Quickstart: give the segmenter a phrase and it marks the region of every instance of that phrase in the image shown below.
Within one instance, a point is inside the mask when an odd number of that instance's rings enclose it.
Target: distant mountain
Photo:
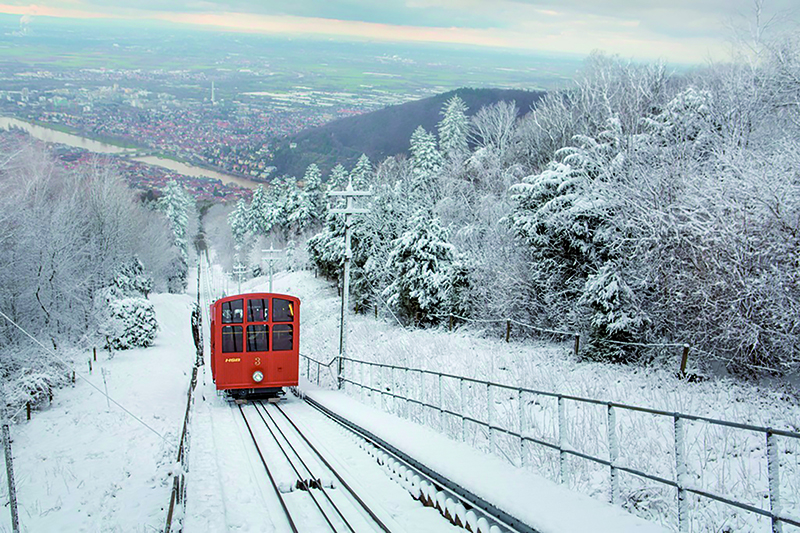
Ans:
[[[389,107],[361,115],[339,119],[319,127],[306,130],[282,140],[277,146],[271,164],[276,167],[275,176],[290,175],[301,177],[309,164],[316,163],[326,175],[338,162],[350,169],[363,152],[376,164],[391,155],[408,152],[411,133],[420,125],[430,132],[436,132],[443,106],[448,99],[457,94],[464,100],[469,109],[468,114],[472,115],[482,107],[501,101],[514,101],[522,114],[527,113],[545,93],[540,91],[463,88],[427,98]]]

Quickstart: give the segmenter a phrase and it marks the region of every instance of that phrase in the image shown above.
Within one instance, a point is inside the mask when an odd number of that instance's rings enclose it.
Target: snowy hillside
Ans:
[[[185,398],[195,354],[189,325],[192,301],[188,295],[151,295],[160,326],[154,346],[117,352],[111,360],[101,351],[90,375],[85,370],[88,359],[75,362],[80,373],[104,391],[104,375],[109,396],[131,412],[126,413],[84,382],[79,379],[74,387],[57,390],[52,405],[34,413],[33,420],[11,426],[21,530],[26,533],[55,532],[151,532],[163,529],[172,483],[169,476],[173,470],[181,421],[185,410]],[[5,515],[0,522],[0,532],[10,532],[9,522]],[[4,468],[2,486],[6,487]]]

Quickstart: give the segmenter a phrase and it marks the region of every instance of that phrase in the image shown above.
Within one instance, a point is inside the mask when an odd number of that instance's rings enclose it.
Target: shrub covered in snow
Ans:
[[[145,298],[135,298],[112,299],[108,302],[108,315],[100,330],[101,334],[106,338],[106,348],[121,350],[137,347],[147,347],[152,345],[158,326],[153,305]]]

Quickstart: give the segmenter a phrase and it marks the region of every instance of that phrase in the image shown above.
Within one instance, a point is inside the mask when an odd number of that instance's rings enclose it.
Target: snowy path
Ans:
[[[162,435],[165,441],[112,404],[109,409],[105,397],[79,379],[75,387],[57,391],[52,405],[34,414],[32,421],[12,427],[12,434],[21,528],[23,532],[37,533],[44,532],[159,532],[163,527],[172,484],[169,475],[173,465],[194,355],[190,326],[191,298],[185,295],[156,295],[151,296],[160,326],[154,347],[117,352],[110,361],[105,353],[99,353],[92,373],[86,378],[103,390],[102,370],[105,369],[109,395]],[[3,518],[0,532],[10,531],[9,521]],[[82,370],[84,361],[78,361]]]

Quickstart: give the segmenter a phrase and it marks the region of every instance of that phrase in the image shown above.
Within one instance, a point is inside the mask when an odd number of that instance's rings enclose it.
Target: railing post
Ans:
[[[364,364],[362,361],[359,365],[359,371],[360,375],[359,382],[361,397],[361,402],[364,403],[365,401],[365,391],[364,368]]]
[[[616,410],[610,403],[607,407],[607,424],[609,453],[610,471],[610,497],[612,505],[620,503],[619,492],[619,474],[616,465],[619,455],[619,449],[616,428]]]
[[[316,381],[317,386],[321,385],[320,384],[320,377],[321,363],[317,362],[317,366]]]
[[[425,390],[426,392],[425,383],[425,375],[422,369],[418,369],[419,377],[419,382],[420,418],[420,422],[424,425],[428,413],[426,397]]]
[[[439,407],[439,421],[440,431],[444,432],[444,419],[443,406],[442,383],[442,375],[440,372],[438,375],[438,385]]]
[[[306,377],[309,382],[310,380],[310,358],[306,358],[307,362],[307,368]]]
[[[525,451],[524,428],[524,416],[523,391],[520,387],[518,390],[518,403],[519,429],[520,461],[520,465],[523,469],[525,465]]]
[[[399,414],[397,407],[397,396],[398,392],[396,372],[395,373],[396,368],[393,364],[390,368],[391,375],[392,389],[392,402],[391,400],[392,407],[391,412],[396,415]]]
[[[410,421],[410,404],[409,397],[410,399],[409,382],[409,370],[407,367],[404,369],[405,393],[405,406],[406,418]]]
[[[506,343],[510,343],[511,323],[509,319],[507,319],[506,322],[506,332],[505,339]]]
[[[379,393],[378,397],[379,403],[379,408],[384,411],[384,367],[378,367],[378,379],[379,383],[377,388],[379,389]]]
[[[779,455],[777,438],[771,431],[766,432],[767,449],[768,471],[768,478],[770,505],[772,516],[771,521],[772,533],[783,533],[782,522],[776,518],[781,514],[780,495]]]
[[[566,407],[565,400],[560,394],[558,397],[558,416],[559,438],[559,461],[560,465],[559,476],[559,482],[563,484],[568,484],[567,455],[565,451],[567,446],[566,423]]]
[[[574,341],[574,355],[577,356],[579,352],[580,344],[580,336],[579,334],[575,334]]]
[[[492,396],[491,383],[487,383],[487,421],[488,429],[489,449],[489,453],[494,453],[494,436],[492,428],[492,413],[493,409],[492,406],[493,400]]]
[[[465,398],[465,381],[462,376],[460,379],[460,402],[461,404],[460,408],[461,418],[461,438],[462,442],[466,442],[466,416],[465,409],[466,405]]]
[[[678,531],[681,533],[688,533],[689,529],[688,510],[688,502],[684,485],[687,468],[685,458],[684,420],[680,416],[674,415],[674,437],[675,449],[676,471],[676,481],[678,493]]]
[[[369,362],[369,371],[370,377],[369,394],[372,406],[376,405],[375,404],[375,388],[376,390],[375,383],[375,365]]]

